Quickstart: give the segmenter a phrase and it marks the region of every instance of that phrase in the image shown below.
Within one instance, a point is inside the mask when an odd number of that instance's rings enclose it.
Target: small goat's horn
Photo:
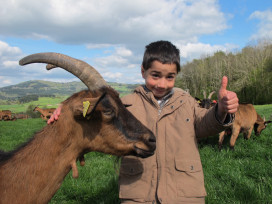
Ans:
[[[209,94],[208,99],[211,99],[212,95],[216,92],[214,91],[213,91]]]
[[[94,90],[103,86],[107,86],[106,82],[100,74],[91,66],[85,62],[68,56],[63,54],[57,53],[47,52],[49,53],[38,53],[27,56],[21,59],[19,62],[20,65],[25,65],[33,63],[46,63],[48,64],[46,68],[49,70],[53,68],[59,67],[62,68],[71,73],[80,79],[90,90]]]
[[[204,89],[203,94],[204,99],[206,99],[206,91]]]

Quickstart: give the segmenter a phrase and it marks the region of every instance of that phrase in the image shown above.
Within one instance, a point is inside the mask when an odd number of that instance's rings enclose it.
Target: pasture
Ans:
[[[250,140],[246,140],[240,135],[237,140],[234,151],[229,150],[229,140],[228,136],[224,141],[223,148],[219,153],[217,144],[218,138],[217,136],[209,138],[200,142],[199,146],[205,177],[205,184],[207,192],[206,203],[272,203],[272,134],[272,123],[262,133],[259,137],[252,135]],[[106,204],[119,203],[118,194],[118,161],[115,156],[107,155],[101,153],[93,152],[85,155],[86,163],[82,168],[78,163],[79,179],[73,179],[71,172],[67,176],[58,192],[54,196],[50,203],[81,203]],[[27,140],[35,132],[39,130],[47,123],[39,118],[33,119],[10,121],[0,121],[0,149],[8,151],[14,148],[19,144]],[[268,120],[272,113],[272,105],[265,105],[261,106],[255,106],[257,112]]]
[[[67,98],[69,97],[67,96],[59,96],[57,97],[52,98],[50,97],[39,97],[39,100],[37,101],[33,101],[26,103],[15,103],[8,105],[1,105],[0,103],[0,110],[11,110],[13,114],[14,113],[19,113],[26,112],[27,109],[29,105],[33,105],[35,106],[39,105],[39,107],[44,108],[54,108],[58,107],[59,104]]]

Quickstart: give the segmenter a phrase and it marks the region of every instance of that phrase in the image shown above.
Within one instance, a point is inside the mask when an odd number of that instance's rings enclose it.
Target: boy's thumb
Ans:
[[[223,76],[221,83],[221,86],[219,90],[219,99],[223,98],[227,93],[227,89],[228,79],[226,76]]]

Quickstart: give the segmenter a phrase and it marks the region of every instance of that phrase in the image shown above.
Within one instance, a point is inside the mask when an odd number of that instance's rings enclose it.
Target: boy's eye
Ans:
[[[175,76],[171,75],[166,78],[171,80],[175,78],[173,77]]]
[[[158,78],[160,76],[157,74],[152,74],[153,79],[154,78]]]

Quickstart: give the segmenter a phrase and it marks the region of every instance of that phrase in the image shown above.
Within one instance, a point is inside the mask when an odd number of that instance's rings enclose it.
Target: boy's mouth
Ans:
[[[156,93],[162,95],[160,94],[165,94],[166,93],[166,89],[155,89]]]

